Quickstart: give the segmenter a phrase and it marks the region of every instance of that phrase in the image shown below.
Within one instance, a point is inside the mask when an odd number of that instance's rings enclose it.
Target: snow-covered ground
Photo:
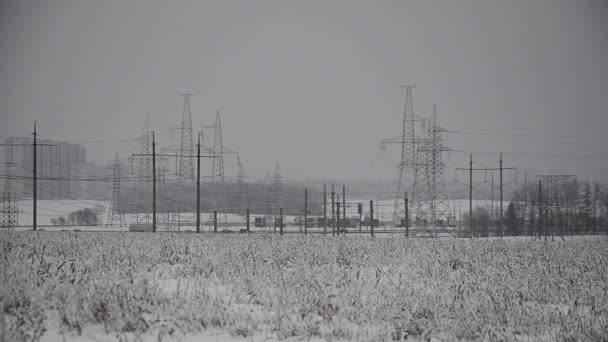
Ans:
[[[20,232],[5,232],[0,238],[4,251],[6,282],[0,289],[6,310],[0,313],[2,340],[27,340],[26,336],[41,336],[41,341],[260,341],[275,340],[298,341],[348,340],[355,341],[451,341],[498,340],[521,341],[600,340],[606,335],[606,299],[604,275],[607,269],[606,260],[598,257],[605,248],[602,241],[572,241],[549,243],[528,240],[517,243],[464,239],[445,241],[434,239],[368,239],[346,236],[325,239],[292,235],[287,237],[235,234],[220,236],[207,236],[178,234],[72,233],[59,234]]]
[[[99,211],[100,226],[105,226],[110,203],[109,201],[87,200],[38,200],[37,220],[38,226],[50,226],[52,218],[67,217],[71,212],[86,208]],[[168,214],[158,213],[157,219],[160,225],[166,224],[167,220],[174,222],[180,222],[184,229],[193,229],[193,224],[195,220],[195,213],[182,213],[178,215],[174,213]],[[394,200],[386,200],[374,201],[374,215],[382,221],[389,221],[393,215]],[[31,200],[20,200],[19,205],[19,226],[32,226],[32,210],[33,204]],[[230,213],[218,213],[218,220],[221,226],[244,226],[244,216]],[[468,212],[469,204],[468,199],[449,200],[450,215]],[[145,222],[145,214],[125,214],[126,225],[138,222]],[[212,214],[202,212],[201,217],[204,226],[212,227]],[[348,203],[362,203],[364,213],[369,212],[369,200],[351,199]],[[473,200],[473,207],[491,207],[491,200]],[[357,217],[357,209],[355,204],[347,209],[347,217]],[[286,215],[285,221],[287,225],[295,225],[296,216]],[[255,219],[264,215],[251,215],[251,227]],[[499,201],[494,201],[495,208],[499,209]],[[509,202],[504,201],[503,206],[505,211]],[[403,201],[400,199],[399,206],[403,207]]]

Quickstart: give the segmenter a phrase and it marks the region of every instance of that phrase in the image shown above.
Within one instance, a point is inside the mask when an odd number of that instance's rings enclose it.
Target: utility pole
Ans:
[[[346,232],[346,211],[346,204],[345,189],[345,185],[343,185],[342,190],[342,202],[343,209],[342,211],[343,219],[342,221]]]
[[[469,168],[456,168],[456,170],[465,170],[469,172],[469,213],[470,211],[469,220],[469,227],[471,238],[473,234],[472,221],[473,212],[472,203],[472,199],[473,181],[472,179],[473,171],[485,171],[483,172],[499,170],[500,172],[500,202],[501,200],[500,211],[499,234],[502,238],[502,194],[503,190],[502,179],[502,174],[504,170],[516,170],[516,167],[504,167],[502,163],[502,157],[501,155],[499,168],[473,168],[472,154],[470,154]]]
[[[528,204],[528,195],[527,176],[527,172],[524,172],[524,180],[525,200],[523,217],[523,228],[524,234],[530,235],[527,230],[526,227],[526,219]]]
[[[37,121],[34,122],[33,143],[33,230],[36,231],[37,229]]]
[[[500,211],[499,230],[499,234],[502,239],[503,235],[503,157],[502,159],[503,153],[500,153],[500,158],[499,163],[500,173],[499,178],[500,176]]]
[[[250,211],[249,207],[246,211],[246,227],[248,234],[250,231]]]
[[[34,121],[33,143],[14,144],[12,141],[7,144],[0,144],[0,146],[9,147],[10,162],[6,163],[7,170],[6,173],[6,179],[4,193],[2,196],[5,199],[1,201],[3,207],[0,211],[2,215],[0,226],[12,228],[18,226],[18,203],[16,198],[16,194],[12,189],[11,182],[12,178],[10,170],[10,165],[15,165],[12,161],[12,152],[14,146],[33,147],[32,182],[32,199],[33,203],[32,220],[32,227],[35,232],[37,229],[37,149],[40,146],[57,146],[53,144],[38,143],[37,138],[38,135],[37,130],[38,121]]]
[[[405,192],[404,198],[405,208],[405,236],[408,237],[409,235],[409,217],[408,198],[408,194],[406,190]]]
[[[307,235],[307,231],[308,223],[307,219],[308,207],[308,191],[309,190],[305,189],[304,204],[304,234]]]
[[[336,194],[334,184],[332,183],[331,195],[332,205],[332,219],[331,223],[332,225],[332,236],[335,236],[337,227],[336,208]]]
[[[217,233],[218,228],[217,211],[218,210],[214,210],[213,213],[213,221],[214,229],[214,233]]]
[[[539,209],[538,214],[539,215],[538,222],[538,237],[540,240],[542,228],[542,180],[539,180],[538,187],[538,205]]]
[[[340,203],[340,195],[338,195],[337,198],[336,206],[337,208],[337,233],[339,236],[340,232]]]
[[[283,208],[282,205],[279,209],[280,223],[280,234],[282,237],[283,233]]]
[[[147,159],[152,155],[152,192],[153,226],[153,232],[156,232],[156,181],[156,157],[170,157],[181,158],[188,157],[187,155],[159,154],[156,153],[156,145],[154,131],[150,131],[152,139],[152,153],[147,153],[146,149],[142,149],[144,153],[136,154],[132,154],[132,157],[138,156]],[[212,158],[216,158],[216,154],[208,155],[200,155],[200,135],[199,133],[199,140],[197,152],[197,180],[196,184],[197,190],[197,232],[200,232],[200,185],[200,157]],[[145,144],[147,147],[147,129],[146,132]],[[147,170],[147,168],[142,168],[143,170]],[[178,219],[179,221],[179,214]]]
[[[156,151],[155,134],[153,130],[152,133],[152,165],[153,181],[152,179],[153,187],[153,232],[155,233],[157,228],[156,213]]]
[[[360,203],[357,204],[358,209],[359,219],[359,233],[363,232],[362,231],[362,210],[362,204]]]
[[[328,233],[327,232],[328,223],[327,220],[327,188],[325,183],[324,182],[323,193],[323,205],[324,225],[324,234]]]
[[[470,154],[469,178],[469,222],[470,238],[473,238],[472,217],[473,217],[472,202],[472,190],[473,184],[472,177],[473,165],[472,154]]]
[[[493,220],[494,218],[494,172],[492,172],[491,175],[491,216]]]
[[[374,215],[373,200],[370,200],[370,228],[371,236],[373,239],[374,235]]]
[[[196,204],[197,208],[196,219],[196,232],[200,234],[200,169],[201,147],[201,135],[199,132],[198,136],[197,151],[197,174],[196,185],[197,189],[196,194]]]

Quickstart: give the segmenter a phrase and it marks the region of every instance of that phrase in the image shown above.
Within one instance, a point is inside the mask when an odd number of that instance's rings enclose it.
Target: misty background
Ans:
[[[194,131],[213,124],[216,110],[221,110],[224,144],[240,153],[249,180],[261,180],[279,164],[286,181],[309,182],[332,179],[348,182],[394,182],[397,175],[398,145],[379,150],[379,140],[400,135],[404,98],[400,85],[414,83],[414,111],[428,118],[433,104],[438,106],[441,125],[453,132],[446,134],[446,144],[456,151],[444,154],[446,182],[453,178],[454,167],[467,167],[469,152],[480,165],[497,166],[498,152],[504,152],[505,166],[518,166],[520,182],[525,170],[529,177],[541,173],[575,174],[582,179],[608,181],[608,2],[599,0],[467,1],[65,1],[24,1],[0,1],[0,138],[30,135],[37,119],[41,138],[79,143],[87,147],[87,160],[106,165],[118,153],[138,153],[134,140],[144,129],[146,113],[160,145],[178,146],[179,135],[170,140],[169,129],[180,125],[183,99],[176,94],[187,92],[197,94],[190,98]],[[236,174],[236,161],[226,156],[226,175]],[[212,144],[212,131],[205,131],[208,146]]]

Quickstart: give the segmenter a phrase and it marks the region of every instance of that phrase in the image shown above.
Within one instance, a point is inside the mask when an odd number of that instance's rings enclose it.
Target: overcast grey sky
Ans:
[[[191,102],[194,128],[212,124],[216,108],[222,110],[225,144],[239,151],[251,177],[260,177],[278,162],[286,176],[297,178],[394,179],[398,150],[378,151],[378,140],[399,135],[403,99],[401,84],[416,84],[414,103],[416,112],[427,115],[437,103],[443,126],[451,130],[531,134],[608,137],[608,0],[333,1],[93,1],[79,0],[43,1],[0,1],[0,137],[30,134],[33,120],[39,120],[42,137],[61,140],[112,140],[132,138],[141,132],[146,112],[162,144],[169,144],[168,127],[177,125],[181,118],[181,99],[176,94],[184,92],[196,93]],[[608,155],[608,139],[601,140],[449,134],[448,144],[456,150]],[[608,178],[608,159],[505,157],[507,163],[533,172],[576,173],[583,178]],[[124,157],[136,144],[88,143],[89,160],[111,159],[116,150]],[[467,155],[449,154],[447,174],[452,177],[454,166],[466,166]],[[497,157],[475,156],[489,166]]]

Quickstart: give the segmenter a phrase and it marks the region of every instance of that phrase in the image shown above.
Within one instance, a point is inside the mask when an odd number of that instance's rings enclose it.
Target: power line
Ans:
[[[554,158],[577,159],[601,159],[603,160],[608,159],[608,155],[602,155],[580,154],[547,153],[523,152],[503,152],[483,151],[461,150],[452,150],[447,153],[467,154],[480,155],[495,155],[501,153],[512,156],[519,157],[542,158]]]
[[[449,131],[450,133],[455,134],[474,135],[497,136],[520,137],[546,138],[555,139],[570,139],[593,140],[608,140],[608,137],[604,136],[593,136],[571,135],[554,135],[540,134],[520,133],[494,132],[472,131]]]

